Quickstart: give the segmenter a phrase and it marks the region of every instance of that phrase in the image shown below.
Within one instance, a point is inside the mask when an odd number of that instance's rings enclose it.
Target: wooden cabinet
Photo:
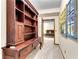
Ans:
[[[37,38],[35,37],[37,34],[34,34],[34,31],[36,33],[37,30],[37,25],[33,25],[36,24],[38,22],[37,17],[38,17],[38,13],[35,8],[31,4],[28,0],[24,0],[24,1],[23,0],[7,0],[7,44],[8,46],[15,46],[21,43],[24,42],[25,39],[23,38],[29,35],[29,36],[32,36],[33,33],[33,37],[29,39],[32,39],[32,38]],[[25,35],[25,34],[28,34],[28,35]],[[28,33],[30,33],[30,34],[28,34]],[[27,32],[29,32],[27,33]],[[28,38],[27,39],[28,39]]]
[[[28,0],[7,0],[7,43],[6,47],[2,48],[3,50],[3,59],[25,59],[26,57],[34,48],[35,47],[39,44],[38,35],[37,36],[38,28],[37,30],[38,25],[36,25],[38,22],[38,18],[37,20],[38,14],[38,12],[36,10]],[[11,47],[15,47],[16,48],[11,48]]]
[[[33,48],[37,48],[36,47],[39,43],[37,39],[34,44],[33,42]]]
[[[15,37],[16,44],[23,43],[24,41],[24,27],[23,23],[17,22],[16,25],[16,39]]]
[[[31,53],[31,52],[37,45],[38,44],[38,41],[36,40],[33,41],[33,39],[32,40],[29,40],[21,44],[16,46],[15,48],[6,48],[6,47],[3,48],[3,56],[5,57],[3,59],[26,59],[29,53]],[[32,42],[33,41],[33,42]]]

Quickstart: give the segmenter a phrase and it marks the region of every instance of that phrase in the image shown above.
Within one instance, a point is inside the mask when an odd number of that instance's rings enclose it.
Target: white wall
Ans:
[[[41,37],[42,31],[41,33],[42,29],[42,18],[40,17],[38,17],[38,36]]]
[[[69,38],[64,38],[61,34],[60,37],[60,47],[64,55],[65,59],[78,59],[78,46],[77,42],[74,41]]]
[[[6,0],[2,0],[1,3],[1,47],[7,46],[6,45]]]
[[[1,42],[0,40],[1,44],[1,48],[2,47],[6,46],[6,0],[1,0]],[[2,56],[2,50],[0,50],[0,56]],[[2,57],[0,58],[2,59]]]
[[[69,38],[67,38],[63,37],[59,32],[60,36],[59,35],[60,40],[60,47],[62,51],[65,58],[66,59],[78,59],[78,43]],[[62,0],[61,8],[60,13],[61,13],[68,2],[70,0]]]

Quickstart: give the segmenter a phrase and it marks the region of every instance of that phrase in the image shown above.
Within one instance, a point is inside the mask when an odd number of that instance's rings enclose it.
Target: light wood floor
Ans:
[[[39,46],[28,55],[26,59],[63,59],[63,57],[59,48],[57,45],[54,45],[54,41],[53,38],[44,38],[44,45],[42,49],[40,51]]]

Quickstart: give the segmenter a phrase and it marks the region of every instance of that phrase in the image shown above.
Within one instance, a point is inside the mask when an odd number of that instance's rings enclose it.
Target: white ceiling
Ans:
[[[54,8],[59,8],[61,4],[61,1],[63,0],[29,0],[37,10],[41,10]]]

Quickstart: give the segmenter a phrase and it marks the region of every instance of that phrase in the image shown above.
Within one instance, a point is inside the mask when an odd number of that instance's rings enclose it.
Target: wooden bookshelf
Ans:
[[[6,47],[1,48],[3,49],[3,55],[4,53],[3,57],[5,57],[2,59],[13,59],[11,58],[16,59],[25,59],[28,54],[35,48],[37,48],[35,47],[39,44],[38,35],[38,12],[36,10],[28,0],[7,0],[7,43]],[[10,47],[15,47],[13,48]],[[5,54],[4,52],[5,50]]]

